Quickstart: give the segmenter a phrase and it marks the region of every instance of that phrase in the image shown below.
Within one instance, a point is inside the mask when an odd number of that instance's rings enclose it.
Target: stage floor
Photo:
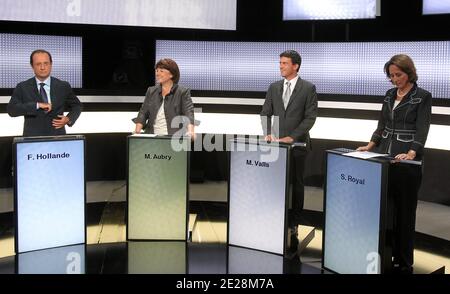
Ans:
[[[3,191],[0,214],[0,273],[36,273],[52,271],[64,273],[68,271],[67,260],[61,257],[71,253],[74,260],[79,260],[81,266],[69,268],[82,273],[192,273],[215,274],[235,273],[256,274],[319,274],[328,272],[321,269],[322,235],[323,222],[321,208],[321,189],[309,187],[306,189],[304,225],[316,227],[314,237],[300,255],[289,259],[278,255],[226,245],[227,219],[227,203],[223,201],[223,183],[209,183],[205,186],[197,185],[191,186],[190,212],[196,218],[191,220],[192,239],[188,242],[126,242],[125,221],[124,182],[117,182],[97,182],[88,184],[87,225],[87,245],[57,248],[14,255],[14,241],[13,212],[8,208],[10,200],[5,199],[11,191]],[[450,222],[440,222],[439,226],[433,225],[437,215],[445,214],[450,216],[450,207],[419,202],[417,227],[422,230],[417,232],[416,241],[414,274],[430,273],[445,265],[445,273],[450,273],[450,241],[444,238],[450,231]],[[217,194],[210,198],[206,196],[213,191]],[[430,229],[429,233],[423,231]]]

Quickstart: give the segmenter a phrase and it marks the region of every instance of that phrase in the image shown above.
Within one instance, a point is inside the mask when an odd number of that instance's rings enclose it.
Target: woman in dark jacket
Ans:
[[[357,148],[361,151],[375,151],[381,153],[387,153],[394,157],[396,162],[404,160],[422,160],[425,144],[430,126],[432,99],[432,95],[427,91],[417,86],[417,76],[414,64],[410,56],[400,54],[392,57],[384,66],[384,72],[396,88],[388,90],[385,96],[377,129],[373,134],[370,142],[365,146]],[[389,194],[394,196],[394,216],[393,261],[394,271],[412,273],[416,212],[418,197],[422,176],[422,169],[420,165],[404,164],[397,164],[393,163],[389,171]]]
[[[158,61],[155,67],[155,73],[158,84],[148,88],[144,102],[138,114],[137,118],[133,119],[135,123],[135,133],[139,134],[143,130],[147,133],[161,135],[190,135],[193,139],[195,135],[194,128],[194,109],[189,89],[178,85],[180,74],[179,68],[174,60],[166,58]]]

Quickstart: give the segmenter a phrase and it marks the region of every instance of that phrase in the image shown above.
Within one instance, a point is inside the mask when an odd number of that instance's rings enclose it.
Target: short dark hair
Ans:
[[[31,53],[30,58],[30,65],[33,65],[33,57],[35,54],[42,53],[47,54],[49,57],[50,63],[52,63],[52,58],[51,54],[47,51],[42,49],[38,49],[36,50],[35,50]]]
[[[299,71],[301,64],[301,57],[299,53],[297,51],[293,50],[286,50],[280,54],[280,58],[283,57],[285,57],[290,58],[293,64],[298,64],[299,66],[297,70],[297,72]]]
[[[395,65],[400,68],[400,70],[407,74],[408,76],[409,82],[414,83],[418,80],[418,76],[417,75],[415,66],[413,61],[408,55],[404,54],[397,54],[399,55],[394,55],[389,61],[385,63],[384,67],[384,71],[388,79],[391,79],[390,75],[389,68],[391,65]]]
[[[159,68],[168,70],[172,75],[172,81],[177,84],[179,81],[180,77],[180,73],[179,68],[177,64],[174,60],[167,58],[163,58],[165,59],[161,59],[156,63],[155,68],[156,69],[158,69]]]

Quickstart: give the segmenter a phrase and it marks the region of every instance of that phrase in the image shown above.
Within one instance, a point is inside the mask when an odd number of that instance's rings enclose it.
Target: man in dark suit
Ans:
[[[271,84],[267,92],[265,101],[261,114],[261,118],[266,141],[274,141],[292,144],[296,142],[307,143],[306,148],[300,147],[294,147],[292,151],[291,172],[294,188],[292,198],[292,208],[289,212],[288,223],[289,227],[296,232],[297,225],[301,222],[301,211],[303,210],[304,198],[304,182],[303,178],[306,155],[311,146],[309,131],[314,124],[317,116],[317,97],[315,85],[305,80],[302,80],[298,75],[301,63],[301,57],[297,51],[289,50],[280,54],[280,60],[279,65],[281,75],[284,79]],[[272,127],[272,117],[276,118]]]
[[[24,116],[24,123],[23,136],[52,136],[65,134],[65,125],[72,126],[80,115],[82,106],[79,100],[73,92],[69,83],[50,76],[52,67],[52,58],[50,53],[44,50],[34,50],[30,56],[30,63],[36,76],[18,84],[15,89],[7,107],[8,114],[13,117]],[[67,116],[64,115],[65,110],[69,112]]]

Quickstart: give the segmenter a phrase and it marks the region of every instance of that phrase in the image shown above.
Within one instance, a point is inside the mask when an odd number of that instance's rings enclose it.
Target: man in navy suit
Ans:
[[[77,97],[73,92],[69,83],[50,76],[52,67],[52,58],[50,53],[44,50],[34,50],[30,56],[30,63],[36,76],[17,85],[14,91],[7,107],[8,114],[13,117],[24,116],[24,123],[23,136],[48,136],[65,135],[65,125],[72,126],[80,115],[82,107],[81,103]],[[64,115],[64,111],[68,111],[68,116]]]
[[[303,178],[306,155],[311,146],[309,131],[314,124],[317,116],[317,97],[315,85],[299,77],[298,73],[301,63],[301,57],[298,52],[292,50],[288,50],[280,54],[280,59],[279,66],[281,75],[284,79],[271,84],[266,94],[266,98],[261,113],[262,124],[266,141],[275,141],[290,144],[297,142],[307,143],[306,148],[298,147],[294,147],[292,151],[291,172],[294,188],[292,198],[292,209],[290,210],[288,219],[289,227],[295,231],[302,218],[301,213],[303,209],[304,199],[304,182]],[[275,122],[276,127],[272,127],[272,117],[276,116],[279,122]]]

